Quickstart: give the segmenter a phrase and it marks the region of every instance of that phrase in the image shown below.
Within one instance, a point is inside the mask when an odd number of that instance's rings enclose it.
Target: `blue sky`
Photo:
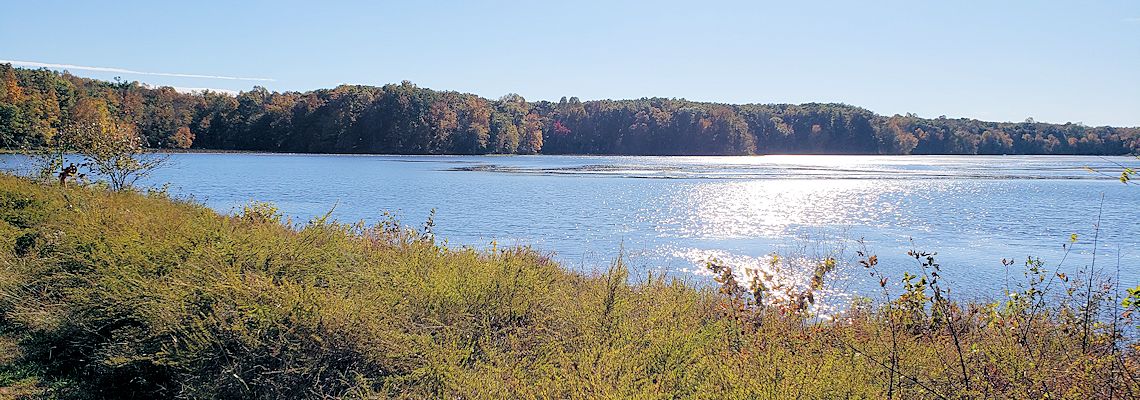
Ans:
[[[844,102],[885,114],[912,112],[929,118],[941,115],[1010,121],[1032,117],[1040,121],[1140,126],[1140,1],[780,1],[660,1],[644,2],[588,1],[423,1],[395,2],[187,1],[183,2],[7,1],[0,13],[0,60],[115,68],[138,72],[212,76],[193,77],[68,69],[74,74],[106,79],[116,76],[158,85],[243,90],[259,84],[273,90],[307,90],[347,83],[378,85],[407,79],[425,87],[469,92],[495,98],[515,91],[530,100],[625,98],[657,96],[733,103]],[[271,80],[221,79],[217,77],[262,78]]]

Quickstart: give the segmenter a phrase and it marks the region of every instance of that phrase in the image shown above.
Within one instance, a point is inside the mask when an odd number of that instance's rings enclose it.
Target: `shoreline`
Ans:
[[[894,291],[825,316],[812,309],[816,296],[832,282],[836,260],[819,258],[811,286],[759,286],[738,280],[730,265],[710,264],[718,281],[708,289],[662,275],[636,281],[619,255],[607,271],[577,272],[527,248],[455,249],[441,244],[427,232],[404,226],[355,227],[323,220],[297,227],[287,226],[274,206],[253,202],[236,215],[221,215],[195,203],[139,193],[52,185],[0,174],[0,244],[0,349],[0,394],[8,386],[39,394],[68,393],[117,398],[145,392],[156,398],[280,398],[289,393],[318,393],[327,398],[362,392],[360,397],[461,398],[529,397],[541,392],[557,398],[707,395],[714,398],[756,398],[768,393],[799,393],[806,397],[924,398],[950,395],[1035,398],[1060,391],[1073,398],[1104,398],[1109,387],[1140,391],[1140,384],[1125,378],[1140,372],[1135,336],[1120,336],[1115,325],[1135,322],[1114,312],[1112,325],[1098,322],[1107,315],[1067,319],[1086,303],[1080,295],[1035,298],[1037,287],[1050,273],[1026,265],[1027,288],[995,301],[959,299],[933,280],[939,268],[928,262],[919,276],[883,276],[893,282],[909,282],[901,293]],[[892,365],[905,365],[905,376],[920,384],[897,383]],[[1097,295],[1095,306],[1119,310],[1114,297]],[[860,253],[866,269],[878,271],[880,260]],[[1074,274],[1064,280],[1082,286],[1082,275]]]
[[[438,156],[442,157],[457,156],[521,157],[549,156],[554,157],[642,157],[665,158],[696,157],[700,158],[731,157],[749,158],[754,157],[790,157],[794,156],[835,157],[1140,157],[1140,154],[955,154],[951,153],[923,154],[822,153],[781,153],[740,155],[734,154],[713,155],[707,154],[694,154],[690,155],[680,154],[598,154],[594,153],[574,154],[569,153],[563,154],[507,154],[495,153],[473,154],[452,153],[444,154],[418,153],[333,153],[311,152],[283,152],[258,150],[196,149],[182,149],[152,148],[148,152],[164,154],[270,154],[293,155],[363,156]],[[18,149],[0,148],[0,154],[23,154],[28,151]]]

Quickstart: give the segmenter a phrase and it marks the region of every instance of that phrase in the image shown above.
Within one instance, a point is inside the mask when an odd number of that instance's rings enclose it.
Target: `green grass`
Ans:
[[[388,224],[372,227],[318,221],[286,225],[269,205],[253,205],[237,216],[222,216],[198,204],[170,200],[162,196],[43,185],[8,176],[0,177],[0,397],[59,398],[753,398],[1127,398],[1139,394],[1134,343],[1120,341],[1103,322],[1084,335],[1077,309],[1063,300],[1038,310],[1021,304],[948,304],[943,314],[914,304],[915,297],[888,299],[876,307],[859,306],[829,322],[777,305],[760,307],[731,287],[696,287],[665,277],[630,279],[620,259],[604,274],[573,273],[529,249],[460,250],[443,248],[426,235]]]

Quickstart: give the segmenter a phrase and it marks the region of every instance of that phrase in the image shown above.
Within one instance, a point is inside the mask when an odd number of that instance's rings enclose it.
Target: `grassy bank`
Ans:
[[[859,306],[831,321],[822,321],[772,296],[758,296],[729,278],[719,287],[694,287],[662,277],[631,280],[619,261],[605,274],[576,274],[529,250],[513,248],[482,252],[442,248],[427,234],[388,224],[372,227],[317,221],[287,227],[269,206],[253,205],[237,216],[222,216],[200,205],[169,200],[162,196],[42,185],[0,175],[0,397],[103,398],[697,398],[1127,398],[1140,394],[1135,353],[1102,318],[1087,319],[1078,293],[1059,300],[1028,294],[1006,304],[962,304],[943,301],[930,285],[916,285],[902,295]]]

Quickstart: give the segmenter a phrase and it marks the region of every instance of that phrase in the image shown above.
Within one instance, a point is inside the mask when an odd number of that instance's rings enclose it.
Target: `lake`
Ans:
[[[878,281],[856,266],[856,251],[864,247],[881,260],[881,268],[895,284],[904,272],[918,268],[908,249],[936,252],[952,290],[980,300],[1000,297],[1002,287],[1024,279],[1021,266],[1027,256],[1041,257],[1052,270],[1063,259],[1072,233],[1079,237],[1059,269],[1072,275],[1092,264],[1094,236],[1097,242],[1096,267],[1114,273],[1118,264],[1122,280],[1131,287],[1139,278],[1140,188],[1117,181],[1121,165],[1136,166],[1140,161],[1126,157],[1004,156],[775,156],[731,157],[487,156],[375,156],[263,154],[173,154],[169,166],[157,172],[148,184],[169,183],[172,194],[191,197],[223,213],[232,213],[251,200],[270,201],[299,222],[330,212],[335,220],[377,222],[390,210],[408,225],[421,226],[434,208],[436,237],[450,245],[487,249],[492,246],[529,245],[575,270],[599,271],[621,254],[640,278],[650,272],[706,281],[705,262],[714,258],[731,265],[767,268],[772,254],[781,254],[780,278],[803,283],[811,274],[811,260],[833,254],[841,262],[835,293],[872,293]],[[1006,270],[1002,258],[1016,259],[1019,263]],[[15,156],[4,156],[8,167],[18,163]]]

